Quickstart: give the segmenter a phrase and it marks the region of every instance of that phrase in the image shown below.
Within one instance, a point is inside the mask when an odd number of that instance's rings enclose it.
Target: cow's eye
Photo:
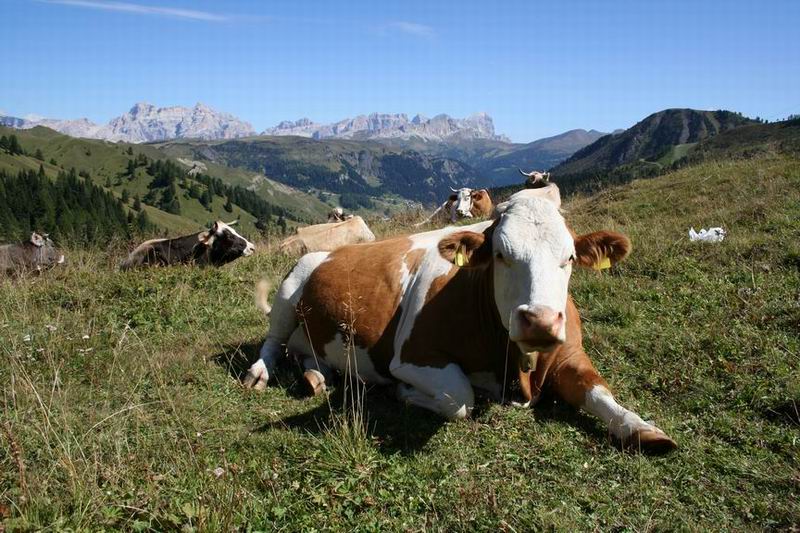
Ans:
[[[561,268],[565,268],[573,264],[575,260],[575,257],[573,253],[561,266]]]
[[[504,259],[504,257],[502,253],[500,252],[496,252],[495,257],[498,260],[503,261]]]

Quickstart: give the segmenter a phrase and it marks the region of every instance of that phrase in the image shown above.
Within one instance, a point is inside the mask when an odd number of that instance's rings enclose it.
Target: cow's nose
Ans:
[[[519,325],[520,340],[532,345],[550,345],[556,343],[563,342],[563,337],[564,313],[560,311],[556,311],[549,307],[545,306],[521,307],[517,314],[517,318]]]
[[[255,245],[251,243],[248,242],[243,254],[246,256],[253,254],[255,249]]]

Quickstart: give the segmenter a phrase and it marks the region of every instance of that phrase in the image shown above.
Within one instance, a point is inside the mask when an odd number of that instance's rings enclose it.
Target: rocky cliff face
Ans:
[[[264,131],[263,135],[289,135],[321,139],[331,138],[348,139],[381,139],[394,138],[405,139],[417,137],[427,140],[438,141],[472,139],[486,139],[507,140],[502,136],[496,135],[492,118],[487,113],[479,113],[463,119],[453,118],[443,113],[432,118],[417,115],[410,119],[406,114],[385,114],[373,113],[369,115],[361,115],[330,124],[320,124],[305,118],[295,121],[285,121]]]
[[[137,103],[126,113],[111,120],[107,125],[98,125],[86,119],[69,120],[49,119],[20,119],[13,117],[1,117],[0,124],[25,129],[37,126],[44,126],[74,137],[92,138],[135,143],[149,142],[180,138],[194,138],[207,140],[236,138],[256,134],[251,125],[230,114],[216,111],[201,103],[191,108],[177,106],[161,108],[145,103]]]

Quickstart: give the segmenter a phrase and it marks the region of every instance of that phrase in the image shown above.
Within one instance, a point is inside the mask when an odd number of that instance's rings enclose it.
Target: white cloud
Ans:
[[[178,18],[212,22],[221,22],[229,20],[228,16],[202,11],[161,6],[153,6],[124,2],[100,0],[39,0],[47,3],[101,10],[123,12],[136,14]]]
[[[429,26],[417,23],[405,21],[396,21],[388,24],[387,28],[391,30],[395,30],[406,34],[418,37],[430,38],[435,36],[435,29]]]

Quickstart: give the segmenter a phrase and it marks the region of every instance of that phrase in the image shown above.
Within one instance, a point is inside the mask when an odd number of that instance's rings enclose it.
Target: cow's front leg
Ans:
[[[618,404],[605,381],[599,374],[583,350],[561,353],[549,368],[550,375],[545,378],[560,396],[574,406],[581,408],[606,422],[610,432],[622,443],[625,448],[652,453],[665,453],[677,447],[676,443],[656,426],[643,420],[639,415]],[[547,368],[542,368],[542,372],[547,372]]]
[[[328,383],[332,381],[335,375],[335,371],[317,357],[307,356],[302,359],[302,366],[304,370],[303,377],[303,384],[307,392],[312,396],[316,396],[326,391]]]
[[[470,381],[458,365],[449,364],[442,368],[417,366],[408,363],[390,367],[390,371],[394,377],[401,381],[397,389],[398,398],[403,401],[432,411],[448,419],[467,418],[471,413],[474,406],[474,393]]]

